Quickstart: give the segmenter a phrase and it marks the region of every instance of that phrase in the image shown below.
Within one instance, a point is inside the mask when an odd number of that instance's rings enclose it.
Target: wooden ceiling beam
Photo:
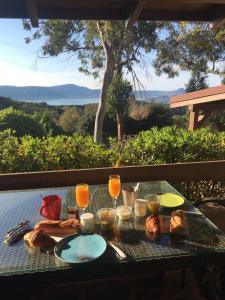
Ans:
[[[37,1],[35,0],[26,0],[26,5],[28,13],[32,26],[33,27],[37,28],[38,27],[39,27],[38,10],[37,5]]]
[[[147,2],[147,0],[139,0],[134,10],[129,17],[126,22],[126,26],[125,24],[126,30],[129,30],[138,19]]]

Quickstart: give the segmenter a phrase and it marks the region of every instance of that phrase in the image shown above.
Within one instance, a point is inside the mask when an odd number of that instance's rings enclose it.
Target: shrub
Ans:
[[[141,165],[200,161],[209,160],[225,159],[225,132],[213,133],[206,129],[201,129],[193,132],[174,127],[166,127],[162,129],[153,128],[150,130],[129,138],[122,143],[117,143],[117,138],[110,138],[107,145],[102,144],[100,145],[95,144],[91,136],[74,134],[70,136],[63,135],[43,137],[37,137],[25,136],[21,138],[16,137],[12,130],[8,130],[0,132],[0,172],[4,173],[49,170],[51,170],[103,167],[119,165]],[[198,200],[205,196],[218,195],[224,194],[223,182],[201,181],[196,182],[190,181],[177,184],[178,189],[192,201]]]
[[[24,135],[29,134],[33,136],[40,136],[44,135],[44,130],[40,123],[31,116],[19,110],[9,107],[9,108],[1,110],[0,111],[0,131],[7,130],[5,129],[10,129],[14,130],[15,134],[20,137]]]

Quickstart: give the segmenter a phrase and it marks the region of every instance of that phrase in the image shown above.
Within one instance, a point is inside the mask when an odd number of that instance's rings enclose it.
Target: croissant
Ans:
[[[56,244],[56,241],[47,234],[44,230],[40,229],[36,230],[34,230],[28,233],[24,236],[24,240],[27,241],[32,248],[36,248],[49,249],[53,248]]]
[[[151,232],[155,235],[153,236],[158,236],[160,233],[160,221],[158,215],[153,214],[147,218],[146,221],[146,230],[149,232]]]
[[[181,210],[177,210],[171,214],[170,225],[170,232],[174,234],[185,234],[186,232],[186,217],[183,211]]]
[[[43,220],[39,222],[35,225],[35,229],[44,229],[46,233],[47,233],[50,235],[61,235],[72,234],[76,233],[80,226],[79,221],[76,219],[69,219],[64,221],[60,220]]]

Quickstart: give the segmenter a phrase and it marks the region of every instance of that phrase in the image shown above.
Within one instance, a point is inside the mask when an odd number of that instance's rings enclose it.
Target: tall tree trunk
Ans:
[[[103,40],[102,32],[101,31],[99,25],[98,27],[102,41],[104,51],[106,59],[106,64],[104,72],[102,85],[100,94],[100,98],[98,107],[95,120],[94,137],[94,142],[97,143],[101,143],[102,141],[103,123],[105,115],[106,110],[107,96],[108,89],[113,77],[114,69],[114,61],[113,57],[112,50],[106,41]]]
[[[118,114],[117,115],[117,128],[118,138],[118,142],[120,142],[124,139],[125,135],[124,120],[123,116],[122,116]]]

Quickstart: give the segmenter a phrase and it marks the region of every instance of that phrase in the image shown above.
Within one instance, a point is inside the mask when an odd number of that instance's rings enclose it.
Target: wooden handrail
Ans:
[[[134,166],[111,168],[81,169],[73,170],[46,171],[23,173],[1,174],[0,177],[0,190],[10,190],[27,189],[40,188],[57,187],[72,186],[84,181],[89,184],[96,184],[107,183],[109,174],[119,174],[123,182],[159,180],[177,181],[190,180],[220,180],[225,179],[225,160],[220,161],[209,161],[201,162],[181,163],[143,166]]]

